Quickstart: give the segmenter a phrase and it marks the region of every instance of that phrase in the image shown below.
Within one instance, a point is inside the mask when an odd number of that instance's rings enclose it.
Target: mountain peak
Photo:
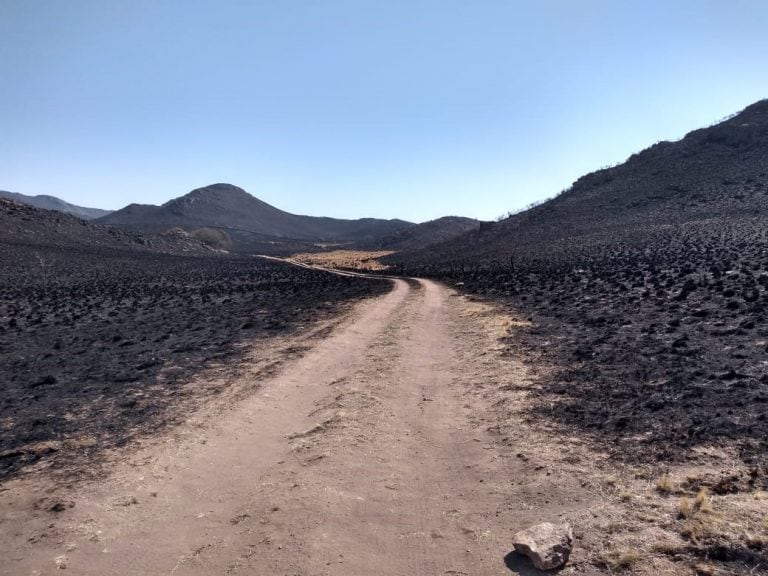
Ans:
[[[216,183],[210,185],[195,189],[183,196],[171,200],[165,203],[164,206],[175,206],[181,204],[191,204],[199,201],[220,203],[221,201],[226,202],[248,200],[258,200],[243,189],[228,183]]]
[[[230,194],[245,195],[251,196],[243,189],[230,183],[215,183],[203,187],[192,190],[192,191],[186,195],[196,195],[200,196],[205,195]]]

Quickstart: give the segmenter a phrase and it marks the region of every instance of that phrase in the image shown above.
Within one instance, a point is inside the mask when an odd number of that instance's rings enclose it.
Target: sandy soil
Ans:
[[[291,260],[306,264],[328,267],[339,269],[349,269],[373,271],[380,271],[387,270],[390,266],[382,264],[378,259],[394,253],[390,250],[369,251],[347,250],[333,250],[329,252],[323,252],[301,253],[292,255]]]
[[[199,413],[169,436],[153,440],[114,466],[111,476],[102,481],[62,487],[35,476],[14,479],[1,487],[0,575],[51,574],[62,568],[81,575],[304,574],[308,575],[533,574],[524,560],[511,553],[511,534],[536,522],[564,518],[576,524],[577,548],[565,573],[596,573],[580,548],[579,519],[594,516],[604,500],[588,479],[594,475],[575,441],[558,444],[510,421],[499,433],[500,398],[492,393],[503,380],[525,385],[528,377],[524,365],[499,355],[498,338],[509,332],[511,320],[434,282],[395,280],[391,293],[362,303],[326,338],[263,382],[256,392],[223,410]]]

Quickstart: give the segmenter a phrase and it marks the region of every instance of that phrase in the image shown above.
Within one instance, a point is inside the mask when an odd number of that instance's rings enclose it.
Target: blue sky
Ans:
[[[557,193],[582,174],[619,161],[661,139],[678,139],[688,131],[709,124],[768,95],[768,1],[509,0],[340,0],[206,1],[0,0],[0,188],[30,194],[52,194],[81,205],[115,209],[131,202],[160,203],[212,182],[231,182],[279,208],[298,213],[344,217],[397,217],[419,221],[453,213],[488,219]]]

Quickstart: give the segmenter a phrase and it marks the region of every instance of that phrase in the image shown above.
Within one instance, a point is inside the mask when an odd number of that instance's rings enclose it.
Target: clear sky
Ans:
[[[344,217],[398,217],[418,222],[453,213],[488,219],[557,193],[582,174],[619,161],[660,139],[678,139],[688,131],[712,123],[768,95],[768,3],[764,0],[271,0],[212,1],[202,0],[0,0],[0,189],[32,194],[51,194],[80,205],[115,209],[131,202],[160,203],[212,182],[231,182],[279,208],[298,213]]]

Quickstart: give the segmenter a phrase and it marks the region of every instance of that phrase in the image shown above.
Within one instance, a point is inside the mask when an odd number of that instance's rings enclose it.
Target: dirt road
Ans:
[[[3,513],[0,541],[1,575],[51,574],[64,567],[75,575],[175,575],[249,574],[278,575],[406,575],[527,573],[526,567],[510,554],[512,533],[533,523],[576,514],[594,500],[573,475],[553,472],[520,452],[532,438],[499,436],[489,389],[505,380],[525,380],[523,367],[499,363],[492,342],[506,328],[498,318],[435,282],[396,280],[390,294],[361,304],[348,319],[302,357],[284,366],[279,373],[262,382],[257,392],[210,420],[164,441],[149,444],[115,468],[104,482],[48,492],[44,484],[22,480],[8,484],[0,496]]]

